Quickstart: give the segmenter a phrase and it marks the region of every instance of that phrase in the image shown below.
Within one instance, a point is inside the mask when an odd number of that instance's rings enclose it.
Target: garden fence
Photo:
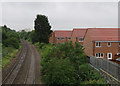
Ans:
[[[91,55],[90,58],[90,63],[94,66],[99,69],[101,68],[103,70],[107,72],[111,75],[118,79],[119,81],[120,79],[120,64],[118,64],[114,62],[108,60],[104,58],[100,59],[96,58],[95,57]]]

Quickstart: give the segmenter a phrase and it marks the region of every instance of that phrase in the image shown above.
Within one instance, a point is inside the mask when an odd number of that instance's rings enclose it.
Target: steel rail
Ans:
[[[28,49],[27,48],[25,45],[26,43],[22,40],[21,39],[21,44],[22,46],[21,51],[18,58],[19,58],[15,63],[13,67],[12,68],[3,81],[3,84],[12,84],[16,77],[20,69],[23,62],[26,55],[26,52],[24,52]],[[9,81],[10,75],[12,75],[12,72],[16,69],[17,71],[17,73],[11,78],[13,79]],[[6,83],[7,81],[7,80],[11,83]],[[15,68],[18,67],[19,69]]]

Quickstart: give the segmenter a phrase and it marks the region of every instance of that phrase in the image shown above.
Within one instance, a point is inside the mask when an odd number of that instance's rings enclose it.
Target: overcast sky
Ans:
[[[118,3],[116,2],[3,2],[2,5],[2,25],[6,25],[12,29],[18,30],[25,29],[34,29],[34,21],[36,17],[37,14],[42,14],[47,16],[49,20],[50,25],[51,25],[53,30],[70,30],[74,28],[79,28],[98,27],[117,27],[118,25]]]

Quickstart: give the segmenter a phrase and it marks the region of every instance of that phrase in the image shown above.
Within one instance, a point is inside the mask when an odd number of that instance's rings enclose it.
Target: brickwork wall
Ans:
[[[72,41],[67,39],[69,38],[66,37],[65,36],[63,41],[60,36],[59,39],[60,37],[59,41],[56,36],[55,38],[55,44],[68,42]]]
[[[90,57],[90,55],[93,55],[93,44],[90,38],[89,31],[88,32],[87,30],[86,35],[84,39],[83,45],[85,49],[84,51],[86,55]]]
[[[52,32],[49,38],[49,43],[54,43],[54,32]]]
[[[112,58],[113,60],[117,58],[119,57],[116,55],[118,53],[120,46],[119,48],[119,43],[117,42],[111,42],[111,46],[109,48],[107,44],[109,43],[107,42],[101,42],[101,47],[95,47],[95,51],[94,49],[95,53],[104,53],[104,58],[107,58],[107,53],[112,53]]]

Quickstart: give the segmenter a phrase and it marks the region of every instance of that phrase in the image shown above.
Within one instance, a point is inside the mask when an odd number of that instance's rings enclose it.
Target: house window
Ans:
[[[58,40],[61,38],[57,37],[57,41]]]
[[[99,57],[99,53],[96,53],[96,57]]]
[[[64,40],[64,37],[61,37],[62,40]]]
[[[79,39],[79,42],[83,42],[83,38],[81,37],[77,39]]]
[[[111,46],[111,42],[109,42],[107,44],[109,48]]]
[[[119,48],[120,46],[120,41],[119,43]]]
[[[104,54],[102,53],[96,53],[96,57],[99,58],[103,58],[104,56]]]
[[[104,57],[103,53],[101,53],[101,57]]]
[[[112,59],[112,53],[107,53],[107,57],[108,59]]]
[[[96,42],[96,47],[101,47],[101,43],[100,42]]]
[[[66,38],[69,40],[72,38],[70,37]]]

